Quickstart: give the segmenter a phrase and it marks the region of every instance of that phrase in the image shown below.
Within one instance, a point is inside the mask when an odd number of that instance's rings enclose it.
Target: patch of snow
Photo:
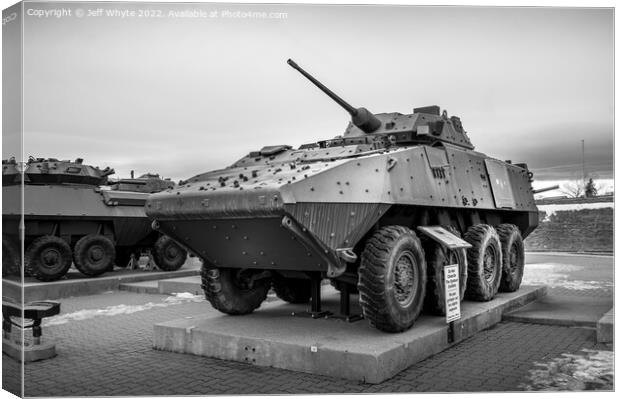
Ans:
[[[45,319],[43,325],[49,326],[65,324],[69,322],[90,319],[102,316],[115,316],[125,314],[130,314],[151,309],[191,302],[203,302],[205,299],[201,296],[185,292],[183,293],[177,293],[167,297],[160,303],[149,302],[141,305],[129,305],[123,304],[106,307],[102,309],[85,309],[70,313],[63,314]]]
[[[519,388],[527,390],[543,390],[547,391],[566,390],[572,391],[595,390],[614,390],[614,372],[613,367],[614,351],[598,351],[585,349],[577,354],[564,354],[545,363],[534,363],[539,368],[530,370],[528,378],[529,383],[520,384]]]
[[[566,204],[553,204],[537,205],[539,211],[545,211],[546,213],[544,221],[549,221],[549,218],[553,215],[558,211],[575,211],[585,209],[591,209],[614,208],[614,202],[596,202],[594,203],[588,203]]]
[[[554,263],[542,263],[540,264],[526,264],[522,283],[526,285],[546,285],[550,287],[560,287],[575,290],[588,290],[613,287],[613,282],[605,281],[588,281],[569,279],[569,275],[566,272],[578,271],[584,268],[574,265],[569,265]]]

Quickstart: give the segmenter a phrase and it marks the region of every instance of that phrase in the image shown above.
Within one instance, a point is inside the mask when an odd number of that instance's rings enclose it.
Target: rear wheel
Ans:
[[[524,269],[524,246],[520,231],[517,226],[510,224],[503,224],[497,227],[497,231],[500,239],[501,245],[503,263],[502,268],[502,276],[500,284],[499,291],[504,292],[513,292],[518,290],[522,280]]]
[[[3,235],[2,240],[2,274],[7,276],[10,275],[20,275],[21,264],[21,260],[20,251],[17,240],[15,240],[8,236]]]
[[[469,228],[464,238],[468,242],[473,246],[467,250],[468,276],[466,294],[466,298],[478,301],[489,301],[495,296],[498,291],[500,283],[502,271],[502,258],[501,247],[498,234],[493,227],[485,224],[479,224]]]
[[[74,248],[74,262],[77,269],[83,274],[90,277],[98,276],[113,268],[115,257],[115,249],[113,241],[106,236],[95,234],[90,234],[81,238],[76,244]]]
[[[268,292],[271,285],[271,280],[266,273],[259,270],[245,269],[217,268],[210,267],[203,264],[201,271],[202,285],[206,298],[216,310],[232,315],[238,315],[249,314],[259,307],[266,298]]]
[[[309,279],[301,279],[287,278],[276,275],[273,279],[273,286],[277,297],[287,302],[295,304],[301,304],[308,303],[311,297],[311,284]]]
[[[187,252],[169,236],[163,235],[155,242],[152,252],[153,259],[158,267],[162,270],[167,271],[176,271],[184,264],[187,258]]]
[[[361,257],[358,286],[360,303],[365,317],[372,325],[380,330],[388,332],[400,332],[409,329],[413,324],[421,312],[425,295],[427,274],[423,248],[419,239],[411,229],[401,226],[387,226],[379,229],[368,239]]]
[[[459,292],[460,300],[463,300],[465,293],[468,275],[467,274],[467,254],[465,248],[454,250],[449,250],[432,239],[428,238],[424,240],[424,247],[428,267],[427,271],[428,277],[427,288],[424,308],[435,315],[446,315],[445,302],[445,287],[444,266],[449,265],[458,264],[459,272]],[[452,226],[444,226],[444,228],[456,236],[461,237],[461,234]]]
[[[29,271],[34,277],[41,281],[51,281],[59,279],[66,274],[71,265],[72,261],[71,250],[68,244],[62,239],[58,237],[47,235],[36,238],[28,247],[24,257],[25,269]]]

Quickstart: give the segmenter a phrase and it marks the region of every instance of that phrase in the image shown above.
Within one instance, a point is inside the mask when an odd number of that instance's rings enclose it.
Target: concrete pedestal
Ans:
[[[265,303],[252,314],[244,316],[231,316],[220,314],[198,318],[184,318],[154,325],[153,345],[155,349],[198,355],[317,374],[364,381],[370,383],[379,383],[393,376],[402,370],[467,338],[501,321],[503,313],[538,299],[546,294],[546,287],[522,287],[517,293],[499,293],[494,300],[489,302],[462,302],[461,319],[454,323],[454,341],[449,343],[448,326],[443,317],[422,315],[410,330],[397,334],[384,333],[371,327],[366,320],[352,323],[332,318],[320,319],[292,316],[305,310],[304,306],[287,304],[281,301]],[[339,294],[330,287],[323,287],[323,308],[338,313]],[[356,296],[351,296],[352,313],[360,312]]]

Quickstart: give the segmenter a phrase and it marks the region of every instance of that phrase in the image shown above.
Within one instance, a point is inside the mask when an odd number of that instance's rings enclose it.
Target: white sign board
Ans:
[[[460,319],[460,304],[459,281],[459,272],[458,263],[453,265],[448,265],[444,266],[444,281],[445,297],[446,323],[448,323]]]

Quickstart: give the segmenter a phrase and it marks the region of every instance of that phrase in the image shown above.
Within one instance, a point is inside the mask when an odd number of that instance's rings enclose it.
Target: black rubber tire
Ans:
[[[19,246],[16,240],[9,236],[3,235],[2,240],[2,272],[3,276],[7,276],[14,275],[19,276],[21,268],[21,259]]]
[[[468,276],[467,281],[466,298],[476,301],[489,301],[494,298],[498,291],[501,278],[502,261],[500,240],[496,230],[491,226],[484,224],[480,224],[470,227],[463,238],[473,246],[467,250]]]
[[[90,277],[98,276],[108,271],[113,267],[116,256],[115,246],[112,240],[105,236],[97,234],[90,234],[79,239],[74,248],[73,255],[75,267],[84,275]]]
[[[445,316],[446,312],[445,305],[445,287],[444,266],[452,264],[459,264],[459,295],[461,302],[465,295],[468,274],[467,271],[467,252],[465,248],[454,250],[448,250],[434,240],[427,237],[422,241],[426,256],[428,279],[424,307],[425,311],[437,315]],[[461,237],[460,233],[454,226],[442,226],[456,236]]]
[[[371,325],[382,331],[389,332],[401,332],[410,328],[421,313],[425,297],[427,278],[427,268],[423,249],[420,241],[416,235],[411,229],[401,226],[387,226],[379,229],[367,240],[361,259],[358,284],[359,300],[365,318],[369,320]]]
[[[295,304],[305,304],[309,302],[311,297],[311,283],[309,279],[301,279],[287,278],[277,275],[273,276],[273,287],[277,297],[287,302]]]
[[[25,270],[29,270],[32,276],[41,281],[52,281],[57,280],[64,276],[72,265],[72,254],[68,243],[58,237],[46,235],[37,238],[26,249],[24,258]]]
[[[243,287],[240,283],[239,274],[242,273],[242,269],[220,268],[216,268],[209,266],[203,264],[201,271],[202,287],[205,293],[205,297],[210,302],[213,307],[221,312],[232,315],[240,315],[249,314],[259,307],[266,298],[271,285],[271,279],[266,278],[256,281],[252,287]]]
[[[165,271],[175,271],[181,268],[187,260],[187,251],[184,249],[170,237],[165,235],[163,235],[154,243],[152,253],[153,259],[158,268]]]
[[[499,288],[499,292],[514,292],[519,289],[523,277],[525,258],[524,249],[524,245],[522,237],[518,227],[512,224],[501,224],[496,229],[499,236],[502,250],[502,276]]]

